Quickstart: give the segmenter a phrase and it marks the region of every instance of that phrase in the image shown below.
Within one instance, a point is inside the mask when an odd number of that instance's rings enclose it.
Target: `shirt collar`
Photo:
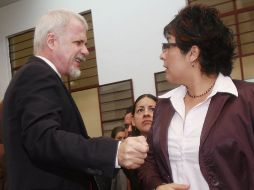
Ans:
[[[229,93],[237,97],[238,97],[238,92],[236,87],[231,78],[227,76],[225,76],[222,74],[220,72],[217,78],[211,93],[207,98],[209,98],[213,96],[218,92]],[[176,97],[182,98],[185,96],[186,92],[186,87],[182,85],[158,97],[161,98],[169,98],[173,96]]]
[[[58,72],[56,67],[55,66],[51,61],[44,57],[37,55],[35,56],[41,59],[47,63],[57,74],[61,79],[61,76],[59,72]]]

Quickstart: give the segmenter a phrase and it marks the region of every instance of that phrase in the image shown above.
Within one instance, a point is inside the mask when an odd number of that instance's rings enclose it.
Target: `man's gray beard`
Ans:
[[[70,77],[74,78],[78,78],[81,74],[81,73],[80,69],[75,67],[71,67],[69,71],[69,73]]]

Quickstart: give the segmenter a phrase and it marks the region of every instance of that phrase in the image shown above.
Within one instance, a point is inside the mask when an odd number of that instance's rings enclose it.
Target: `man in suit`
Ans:
[[[121,166],[133,169],[139,167],[143,163],[147,153],[148,147],[145,139],[141,137],[137,138],[132,137],[127,139],[121,143],[109,138],[89,138],[79,112],[71,96],[65,87],[61,79],[62,74],[76,77],[80,75],[79,67],[81,63],[89,53],[86,46],[87,40],[86,32],[88,27],[86,22],[83,17],[78,14],[65,10],[56,10],[50,12],[42,17],[39,21],[36,27],[34,37],[34,55],[14,76],[6,92],[4,99],[4,139],[7,158],[7,169],[9,185],[10,190],[82,190],[90,188],[93,176],[101,176],[112,177],[115,170]]]

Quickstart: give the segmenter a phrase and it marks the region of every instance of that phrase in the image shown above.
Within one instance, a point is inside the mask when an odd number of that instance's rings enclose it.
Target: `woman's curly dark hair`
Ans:
[[[200,50],[199,60],[201,67],[201,72],[208,74],[215,74],[221,73],[227,76],[229,76],[231,73],[233,65],[233,60],[235,45],[233,41],[233,34],[231,30],[223,23],[219,16],[219,12],[214,8],[203,5],[196,4],[188,6],[182,9],[175,17],[164,29],[164,36],[167,38],[168,35],[173,35],[176,40],[177,47],[179,47],[182,53],[186,54],[190,49],[194,45],[198,46]]]

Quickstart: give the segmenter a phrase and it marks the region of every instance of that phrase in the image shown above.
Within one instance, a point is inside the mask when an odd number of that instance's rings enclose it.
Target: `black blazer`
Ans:
[[[61,80],[54,70],[42,60],[37,57],[32,57],[14,76],[9,85],[4,98],[4,140],[7,159],[7,168],[10,190],[80,190],[88,189],[90,178],[94,175],[106,176],[111,177],[115,169],[115,161],[118,142],[109,138],[94,138],[90,139],[87,134],[83,121],[74,101]]]

